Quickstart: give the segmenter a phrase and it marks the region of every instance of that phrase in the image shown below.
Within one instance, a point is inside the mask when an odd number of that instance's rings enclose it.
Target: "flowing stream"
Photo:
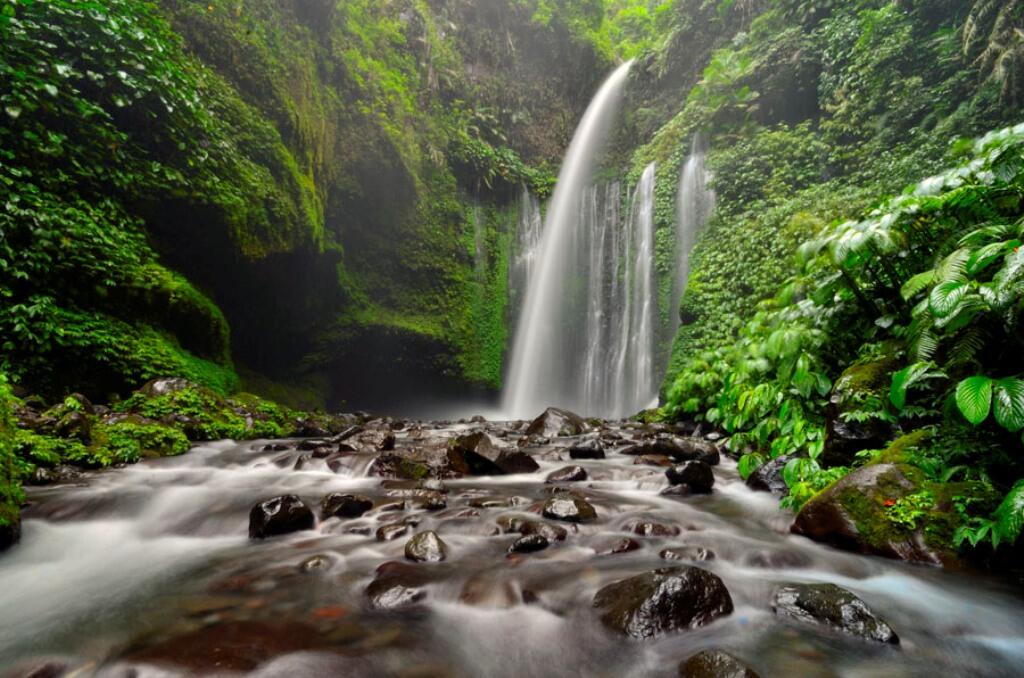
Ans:
[[[839,552],[788,534],[791,516],[777,508],[777,498],[748,490],[727,458],[715,470],[715,490],[708,496],[670,497],[658,494],[668,484],[662,468],[635,463],[620,447],[647,434],[633,425],[611,424],[589,435],[604,440],[607,459],[571,462],[585,467],[590,479],[573,485],[597,508],[598,520],[577,527],[562,522],[569,536],[538,553],[510,556],[507,549],[517,536],[504,529],[514,517],[533,518],[551,492],[544,475],[567,464],[566,440],[525,448],[542,466],[538,473],[447,479],[446,508],[430,511],[417,505],[415,483],[368,476],[374,454],[336,454],[337,465],[297,448],[297,441],[206,444],[183,456],[90,474],[76,483],[31,489],[22,544],[0,558],[0,675],[24,675],[43,666],[68,668],[76,676],[258,675],[263,676],[673,676],[679,661],[702,648],[723,648],[741,657],[763,676],[910,677],[1019,676],[1024,662],[1024,608],[1018,592],[978,574],[964,575]],[[663,548],[688,546],[708,549],[715,557],[697,564],[721,576],[733,597],[735,612],[703,628],[644,641],[626,640],[603,627],[591,604],[596,590],[614,580],[673,564],[658,557]],[[883,645],[774,616],[770,596],[780,582],[834,582],[855,592],[900,634],[901,645]],[[374,500],[374,508],[360,518],[319,521],[315,528],[263,541],[247,539],[247,518],[252,504],[278,494],[296,494],[313,507],[329,492],[362,493]],[[407,535],[389,542],[374,537],[379,526],[403,524],[411,531],[435,529],[450,548],[445,562],[404,565],[418,603],[396,609],[375,609],[366,591],[382,563],[402,560]],[[397,434],[397,450],[439,446],[467,427],[484,428],[505,445],[521,435],[518,424],[403,425]],[[638,520],[662,524],[665,536],[639,536],[631,523]],[[615,545],[632,537],[638,549],[615,553]]]

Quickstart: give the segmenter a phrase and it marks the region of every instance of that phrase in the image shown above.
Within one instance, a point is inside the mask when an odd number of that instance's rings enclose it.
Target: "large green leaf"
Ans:
[[[930,372],[936,366],[930,362],[917,362],[901,370],[893,375],[889,396],[892,403],[896,408],[902,410],[906,403],[906,395],[909,388],[917,383],[927,379],[946,376],[940,372]]]
[[[912,277],[904,283],[901,289],[901,294],[904,300],[908,301],[933,283],[936,275],[934,270],[927,270]]]
[[[939,284],[934,287],[929,297],[929,308],[936,317],[943,318],[954,312],[960,302],[968,291],[968,283],[964,281],[948,281]]]
[[[982,423],[988,416],[991,406],[993,383],[990,378],[982,376],[974,376],[961,381],[956,390],[956,402],[960,411],[967,420],[974,425]]]
[[[1024,428],[1024,380],[1013,378],[1005,378],[995,382],[993,393],[993,415],[997,422],[1004,428],[1012,432],[1016,432]]]
[[[994,513],[993,542],[997,546],[1000,541],[1015,542],[1024,527],[1024,480],[1019,480],[1006,496]]]

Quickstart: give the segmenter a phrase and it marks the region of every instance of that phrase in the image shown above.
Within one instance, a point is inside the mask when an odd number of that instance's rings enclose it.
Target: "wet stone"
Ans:
[[[566,529],[560,526],[540,521],[535,521],[531,520],[522,522],[518,527],[517,531],[524,536],[533,535],[539,535],[545,537],[549,542],[564,541],[567,537],[568,533]]]
[[[659,552],[659,556],[664,560],[700,562],[714,559],[715,555],[713,551],[702,547],[692,546],[683,546],[681,547],[666,548]]]
[[[588,479],[588,475],[585,469],[579,466],[568,466],[552,472],[546,477],[545,483],[581,482]]]
[[[250,510],[249,525],[249,538],[254,539],[263,539],[298,531],[312,529],[315,524],[315,519],[311,510],[295,495],[284,495],[257,504]]]
[[[848,634],[883,643],[898,644],[899,638],[889,625],[874,614],[863,601],[851,592],[831,583],[814,584],[790,584],[778,588],[773,601],[773,610],[780,616],[829,627]]]
[[[733,611],[732,598],[720,578],[708,571],[693,566],[681,566],[660,569],[609,584],[598,591],[593,602],[594,607],[599,609],[601,621],[608,627],[625,635],[638,639],[654,638],[671,632],[704,626]]]
[[[543,507],[543,516],[550,519],[576,523],[590,522],[597,519],[597,513],[593,506],[585,500],[569,496],[557,496],[546,501]]]
[[[599,440],[595,439],[579,443],[569,448],[569,455],[572,460],[598,460],[607,458],[605,452]]]
[[[373,501],[368,497],[361,495],[342,494],[332,493],[324,498],[321,503],[321,517],[325,520],[332,517],[343,518],[357,518],[373,508]]]
[[[628,531],[641,536],[666,537],[679,535],[681,532],[680,528],[676,526],[653,522],[640,519],[629,521],[624,528]]]
[[[679,670],[679,678],[760,678],[758,674],[748,667],[735,657],[720,650],[705,650],[694,655],[680,663]]]
[[[445,560],[448,554],[448,545],[433,531],[426,531],[417,534],[407,542],[404,552],[406,558],[415,562],[439,562]]]
[[[643,465],[667,468],[672,466],[672,461],[669,457],[661,455],[641,455],[634,458],[633,465]]]
[[[406,523],[391,523],[393,524],[384,525],[377,529],[375,534],[377,541],[390,541],[407,535],[411,530],[411,526]]]
[[[532,553],[546,549],[550,544],[549,540],[545,537],[539,534],[531,534],[519,538],[509,548],[509,553]]]
[[[696,494],[707,494],[711,492],[714,484],[714,475],[709,465],[700,461],[686,461],[667,470],[666,475],[672,486],[685,486],[689,492]]]
[[[597,551],[599,555],[612,555],[625,553],[639,550],[643,547],[636,540],[629,538],[623,538],[614,542],[609,546],[603,549]]]
[[[330,568],[331,562],[327,556],[321,555],[315,555],[306,559],[299,564],[298,568],[300,572],[308,573],[318,571],[322,571]]]
[[[383,564],[377,568],[375,578],[366,589],[366,594],[370,601],[371,606],[380,609],[395,609],[412,605],[426,598],[427,593],[424,587],[427,581],[422,569],[410,564],[392,561]]]
[[[419,504],[421,508],[430,511],[437,511],[447,508],[447,502],[445,498],[441,493],[433,491],[429,491],[420,496]]]
[[[552,407],[548,409],[530,423],[525,432],[527,436],[559,437],[580,435],[584,432],[586,425],[580,416],[566,410]]]

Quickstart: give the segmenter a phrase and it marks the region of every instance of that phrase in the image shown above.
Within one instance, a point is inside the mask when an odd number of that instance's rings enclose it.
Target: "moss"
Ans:
[[[888,463],[901,464],[912,463],[915,450],[919,450],[932,440],[935,434],[932,429],[925,428],[914,430],[901,436],[892,442],[876,459],[876,463]]]
[[[914,467],[903,465],[898,467],[900,473],[892,472],[883,474],[878,477],[877,486],[868,493],[862,492],[858,487],[851,487],[844,490],[838,495],[837,500],[849,514],[864,542],[879,551],[884,551],[887,545],[901,542],[913,537],[914,530],[901,523],[890,520],[888,516],[888,509],[891,504],[915,493],[923,478],[922,472]]]
[[[13,412],[14,399],[4,374],[0,373],[0,528],[16,526],[20,523],[20,506],[24,498],[19,482],[17,471],[17,459],[15,445],[16,430]]]

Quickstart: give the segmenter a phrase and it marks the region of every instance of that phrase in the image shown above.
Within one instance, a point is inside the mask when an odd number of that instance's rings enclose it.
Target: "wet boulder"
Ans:
[[[389,523],[378,528],[375,533],[375,538],[379,541],[391,541],[406,535],[411,531],[412,527],[408,522],[399,522],[397,523]]]
[[[567,538],[568,534],[567,530],[560,526],[540,521],[532,520],[524,521],[517,525],[516,531],[525,536],[534,535],[542,536],[550,542],[563,541]]]
[[[622,538],[611,543],[607,546],[596,550],[599,555],[612,555],[630,552],[642,549],[641,544],[635,540],[630,538]]]
[[[571,459],[576,460],[596,460],[605,459],[606,455],[603,447],[598,439],[593,439],[580,442],[570,447],[568,451]]]
[[[720,650],[703,650],[680,663],[678,671],[680,678],[760,678],[758,674],[735,657]]]
[[[585,481],[589,478],[586,470],[579,466],[568,466],[552,472],[547,476],[545,482],[550,483],[577,482]]]
[[[753,472],[746,481],[747,486],[754,490],[768,492],[778,496],[785,496],[789,494],[789,489],[783,478],[783,470],[792,457],[784,455],[769,460]]]
[[[714,475],[709,465],[700,461],[687,461],[670,468],[665,472],[671,486],[685,486],[689,493],[698,494],[710,494],[714,484]]]
[[[517,538],[509,548],[509,553],[532,553],[546,549],[550,544],[549,540],[545,537],[539,534],[532,534]]]
[[[447,508],[447,501],[445,497],[442,493],[434,491],[421,491],[417,493],[419,507],[429,511],[438,511]]]
[[[418,603],[428,596],[424,585],[429,581],[426,574],[429,570],[406,563],[393,561],[384,563],[377,568],[375,579],[367,586],[366,593],[372,607],[379,609],[397,609]]]
[[[530,423],[525,432],[526,436],[553,438],[557,437],[575,436],[584,433],[586,425],[581,417],[571,412],[558,408],[551,407],[547,409],[539,416]]]
[[[450,456],[465,465],[467,472],[472,475],[496,475],[530,473],[539,470],[539,465],[530,455],[517,449],[498,445],[486,432],[476,432],[458,437],[451,442],[449,452]]]
[[[700,627],[732,612],[733,604],[730,594],[719,577],[705,570],[690,565],[660,569],[609,584],[598,591],[593,602],[594,607],[599,609],[602,622],[611,629],[637,639],[655,638],[669,632]]]
[[[622,454],[629,456],[663,456],[668,457],[677,462],[698,461],[710,465],[717,465],[720,461],[720,454],[717,444],[698,438],[690,437],[672,437],[658,438],[631,445],[621,450]]]
[[[296,495],[284,495],[261,502],[252,507],[249,518],[249,538],[254,539],[262,539],[314,528],[315,518],[313,513]]]
[[[359,517],[373,508],[373,501],[368,496],[333,493],[324,498],[321,503],[321,518],[325,520],[333,517],[349,519]]]
[[[408,541],[404,550],[406,559],[416,562],[439,562],[447,559],[448,546],[434,531],[429,530],[417,534]]]
[[[848,634],[883,643],[898,644],[899,638],[889,625],[874,614],[862,600],[849,591],[831,583],[791,584],[780,587],[776,592],[772,606],[777,615],[805,622],[823,625]]]
[[[889,518],[888,509],[900,499],[919,491],[922,473],[911,466],[890,464],[874,464],[855,470],[817,495],[802,507],[791,528],[792,532],[835,547],[859,553],[938,565],[954,565],[958,562],[956,555],[945,550],[941,544],[930,543],[931,536],[922,528],[910,529],[893,523]]]
[[[645,455],[636,456],[633,461],[633,465],[643,465],[667,468],[671,467],[673,464],[671,458],[663,455]]]
[[[0,525],[0,553],[4,552],[16,544],[20,541],[21,531],[21,526],[20,519],[14,518],[13,520],[9,520],[4,524]]]
[[[350,446],[353,451],[361,453],[369,453],[395,450],[396,436],[389,428],[373,428],[358,432],[353,435],[346,437],[342,444]]]
[[[585,500],[567,495],[562,495],[548,499],[543,506],[543,516],[550,519],[575,523],[590,522],[596,520],[597,514],[593,506]]]

